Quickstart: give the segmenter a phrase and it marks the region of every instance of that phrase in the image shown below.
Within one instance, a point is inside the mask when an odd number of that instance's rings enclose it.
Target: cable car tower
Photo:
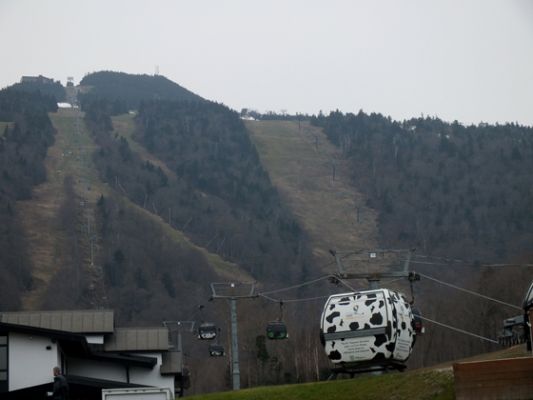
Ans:
[[[353,252],[347,252],[343,253],[330,249],[329,251],[335,259],[337,267],[337,274],[340,279],[365,279],[369,284],[369,289],[378,289],[382,279],[393,278],[406,278],[411,282],[420,280],[420,276],[414,272],[409,270],[409,266],[412,256],[416,249],[404,249],[400,250],[394,249],[376,249],[367,251],[361,250]],[[354,261],[359,264],[366,264],[367,272],[347,272],[343,262],[344,259],[350,259],[347,257],[351,257],[351,261]],[[397,257],[405,255],[403,267],[400,271],[392,271],[388,269],[384,262],[396,261]],[[376,271],[368,271],[370,266]]]
[[[227,283],[211,283],[212,294],[211,299],[228,299],[230,304],[231,330],[232,339],[231,342],[231,360],[232,384],[233,390],[240,390],[240,372],[239,363],[237,314],[237,308],[236,304],[237,300],[248,299],[258,297],[255,293],[255,283],[246,283],[231,282]]]

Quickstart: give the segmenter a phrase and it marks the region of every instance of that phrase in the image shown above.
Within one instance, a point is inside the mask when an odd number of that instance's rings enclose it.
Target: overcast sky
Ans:
[[[66,82],[67,76],[74,76],[76,83],[87,73],[104,69],[134,73],[153,74],[157,65],[161,74],[203,97],[223,103],[237,110],[246,107],[263,111],[267,110],[312,113],[337,109],[345,112],[376,111],[400,120],[424,114],[466,123],[515,121],[533,126],[533,1],[527,0],[373,0],[359,1],[323,0],[281,1],[227,0],[112,1],[106,0],[0,0],[0,88],[18,82],[22,75],[42,75]]]

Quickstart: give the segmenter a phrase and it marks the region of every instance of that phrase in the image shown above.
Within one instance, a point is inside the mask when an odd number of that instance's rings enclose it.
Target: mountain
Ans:
[[[20,82],[10,86],[10,88],[18,91],[33,92],[38,92],[45,95],[55,98],[56,102],[63,102],[66,98],[66,93],[64,88],[59,81],[55,81],[51,79],[41,76],[36,77],[23,77]]]
[[[362,251],[371,248],[417,248],[411,268],[518,305],[531,276],[523,268],[485,268],[486,263],[528,263],[532,257],[528,246],[532,235],[531,197],[532,129],[514,124],[465,126],[428,117],[396,122],[379,114],[333,114],[313,117],[269,116],[267,121],[243,121],[234,110],[202,98],[163,77],[106,72],[87,75],[77,89],[82,109],[57,109],[56,98],[39,91],[24,91],[13,87],[0,91],[0,281],[0,309],[8,309],[114,307],[121,325],[159,324],[162,320],[212,320],[222,328],[221,343],[229,347],[227,303],[218,301],[208,302],[211,282],[254,282],[266,295],[238,303],[243,383],[257,385],[305,381],[326,373],[328,364],[318,342],[317,327],[324,296],[349,289],[335,286],[324,276],[336,271],[329,249]],[[414,289],[417,305],[428,318],[494,338],[509,310],[423,279]],[[416,367],[492,349],[475,339],[428,324],[428,335],[419,338],[411,362]],[[183,335],[193,374],[203,377],[193,381],[194,392],[227,389],[225,360],[209,360],[204,344]],[[264,325],[283,316],[292,338],[279,344],[265,340]],[[409,294],[408,281],[383,282],[386,286]],[[359,289],[366,288],[366,281],[350,282]],[[293,290],[277,292],[280,287],[294,286]]]
[[[533,128],[514,124],[467,126],[456,123],[447,123],[436,118],[420,118],[399,122],[378,114],[345,114],[334,112],[327,116],[320,116],[313,120],[314,124],[323,128],[329,139],[340,148],[351,165],[351,177],[354,184],[361,188],[367,197],[367,204],[379,212],[380,241],[383,246],[417,247],[422,253],[478,260],[506,261],[510,256],[521,257],[530,253],[530,244],[533,239],[533,214],[530,209],[533,201]]]
[[[80,102],[96,98],[106,100],[113,104],[115,114],[125,113],[131,110],[138,109],[141,102],[149,100],[168,100],[198,102],[204,101],[204,99],[161,75],[134,75],[121,72],[103,71],[87,74],[80,82]]]

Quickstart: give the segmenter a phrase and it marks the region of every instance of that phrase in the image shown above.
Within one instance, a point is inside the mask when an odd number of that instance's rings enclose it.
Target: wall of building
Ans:
[[[52,369],[60,363],[57,344],[52,342],[50,338],[17,333],[9,333],[9,373],[9,391],[14,391],[19,389],[53,382],[53,376]]]
[[[160,373],[160,369],[162,361],[162,355],[159,353],[141,353],[145,356],[157,358],[157,364],[151,371],[145,368],[135,367],[130,367],[130,382],[137,384],[162,388],[169,388],[174,396],[174,376],[162,376]]]
[[[67,358],[68,374],[87,377],[97,379],[101,379],[122,382],[127,382],[127,373],[126,366],[114,363],[73,358]],[[129,367],[129,382],[136,384],[161,388],[169,388],[174,396],[174,376],[162,376],[160,373],[162,358],[161,354],[155,353],[141,353],[145,356],[157,358],[157,363],[152,369],[133,366]]]

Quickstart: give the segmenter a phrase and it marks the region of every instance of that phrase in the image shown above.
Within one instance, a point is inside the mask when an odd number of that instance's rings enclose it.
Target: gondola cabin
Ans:
[[[211,357],[221,357],[225,356],[225,351],[223,346],[219,344],[212,344],[210,345],[209,346],[209,353]]]
[[[287,328],[284,322],[280,321],[272,321],[268,323],[266,330],[267,338],[271,340],[278,340],[287,339],[288,335]]]
[[[355,365],[359,363],[376,364],[403,364],[409,357],[414,343],[413,316],[410,305],[400,293],[385,289],[363,291],[332,295],[326,302],[321,319],[321,339],[328,357],[333,363],[342,365],[346,364]]]
[[[202,323],[198,328],[198,339],[203,340],[211,340],[216,338],[217,334],[217,329],[215,324],[205,322],[207,323]]]

